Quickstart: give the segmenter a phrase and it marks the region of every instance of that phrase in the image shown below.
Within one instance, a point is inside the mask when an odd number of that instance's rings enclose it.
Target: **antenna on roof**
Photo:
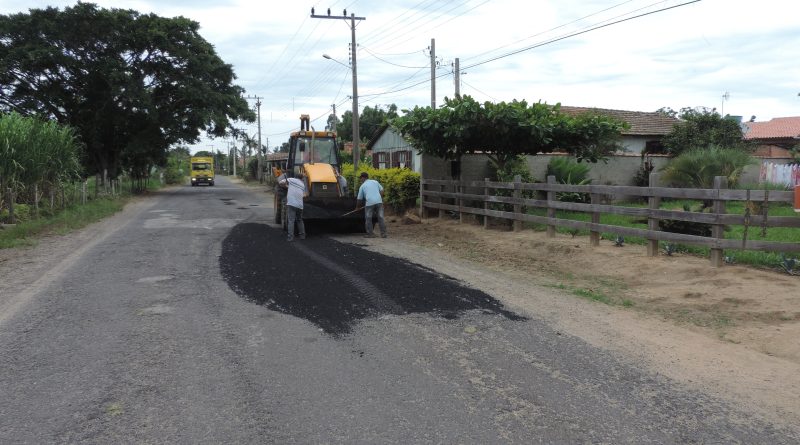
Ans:
[[[730,99],[730,94],[727,90],[722,96],[721,112],[720,115],[724,117],[724,102]]]

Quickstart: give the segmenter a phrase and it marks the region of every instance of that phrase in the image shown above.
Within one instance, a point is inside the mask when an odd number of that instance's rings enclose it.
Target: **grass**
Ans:
[[[605,304],[611,306],[633,307],[635,303],[631,300],[615,296],[625,287],[624,284],[619,283],[606,279],[598,279],[596,288],[587,288],[572,286],[561,283],[549,286],[554,288],[567,291],[579,297]]]
[[[114,196],[101,194],[95,199],[95,177],[89,177],[87,184],[87,204],[81,205],[74,201],[79,198],[80,183],[74,183],[69,186],[66,192],[68,206],[63,210],[57,209],[50,215],[50,210],[46,208],[47,200],[43,201],[40,216],[36,218],[18,220],[15,226],[0,230],[0,249],[35,245],[38,237],[49,234],[65,234],[101,220],[121,210],[131,197],[131,182],[128,178],[119,182],[119,189]],[[150,179],[147,184],[147,191],[157,190],[169,186],[161,183],[157,176]]]
[[[36,238],[42,235],[51,233],[60,234],[65,234],[100,220],[121,210],[129,198],[125,197],[103,198],[90,201],[84,205],[74,205],[52,216],[42,217],[19,223],[15,226],[0,231],[0,248],[9,248],[36,244]]]
[[[731,262],[780,270],[783,259],[781,253],[729,249],[724,252]],[[791,243],[800,242],[800,231],[795,228],[767,228],[766,233],[762,235],[762,229],[759,224],[760,216],[754,214],[751,218],[751,223],[747,230],[747,240],[760,240]],[[609,214],[601,214],[600,224],[647,229],[647,225],[641,218]],[[768,212],[768,217],[783,216],[792,216],[796,215],[791,205],[783,203],[771,203]],[[662,201],[661,209],[679,210],[687,206],[693,209],[697,209],[700,203],[696,201],[684,200]],[[700,256],[709,256],[709,248],[690,245],[677,244],[675,251]],[[591,218],[591,214],[580,212],[556,211],[556,218],[589,222]],[[726,228],[725,238],[739,240],[744,239],[745,226],[730,226]],[[728,202],[726,208],[726,213],[743,215],[747,204],[743,202]],[[557,232],[563,234],[589,236],[589,230],[577,230],[566,227],[557,227]],[[647,240],[640,237],[631,237],[625,236],[625,244],[645,245]],[[546,230],[546,226],[541,224],[526,224],[530,229],[542,231]],[[528,210],[530,214],[544,216],[546,210],[539,208]],[[646,204],[630,203],[617,204],[632,207],[646,207]],[[603,238],[612,240],[616,239],[616,234],[602,233]],[[799,255],[788,255],[789,259]],[[662,241],[662,253],[664,245]]]

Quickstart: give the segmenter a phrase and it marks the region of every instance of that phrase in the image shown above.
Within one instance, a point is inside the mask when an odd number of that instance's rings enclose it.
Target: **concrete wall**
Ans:
[[[640,155],[625,154],[611,156],[606,163],[600,162],[587,164],[590,166],[589,177],[592,181],[592,184],[601,185],[633,185],[634,178],[641,166],[642,160]],[[562,157],[565,155],[539,155],[528,157],[528,163],[530,171],[536,180],[545,181],[545,177],[547,165],[553,157]],[[662,156],[651,156],[650,158],[655,167],[654,171],[658,171],[662,167],[667,164],[669,158]]]
[[[639,155],[631,154],[611,156],[607,163],[599,162],[595,164],[590,164],[589,176],[595,185],[633,185],[634,178],[640,167],[642,160]],[[483,155],[467,155],[462,158],[461,169],[461,179],[466,181],[481,180],[490,176],[487,157]],[[427,179],[450,179],[450,162],[423,155],[421,161],[423,177]],[[528,164],[530,172],[537,181],[545,181],[546,166],[552,157],[564,155],[538,155],[528,157]],[[757,158],[758,162],[746,168],[740,180],[740,184],[755,184],[759,182],[760,170],[762,160]],[[654,163],[656,173],[667,164],[670,158],[665,156],[654,155],[649,158]],[[781,163],[792,163],[794,159],[769,159],[770,162]]]

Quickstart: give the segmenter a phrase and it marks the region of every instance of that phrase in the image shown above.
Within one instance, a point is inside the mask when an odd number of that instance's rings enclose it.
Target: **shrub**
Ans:
[[[176,153],[170,153],[168,157],[167,164],[164,170],[164,179],[167,184],[180,184],[184,182],[189,168],[188,159]]]
[[[498,170],[495,164],[489,162],[489,169],[492,176],[496,178],[498,182],[513,182],[516,175],[520,175],[522,183],[534,183],[535,179],[529,170],[526,155],[520,155],[506,162],[503,168]],[[493,203],[489,207],[495,210],[509,211],[513,211],[513,206],[509,204]],[[507,189],[495,189],[496,196],[512,196],[514,191]],[[525,199],[531,199],[535,197],[535,191],[523,191],[521,197]],[[527,211],[523,206],[523,213]]]
[[[578,185],[586,185],[591,183],[591,179],[588,176],[590,169],[588,164],[576,162],[572,157],[554,157],[548,162],[546,173],[547,176],[555,176],[556,182],[563,184]],[[569,192],[558,192],[555,197],[560,201],[571,202],[587,203],[591,200],[589,193]]]
[[[515,176],[517,175],[521,176],[521,181],[531,183],[536,181],[529,170],[526,156],[520,155],[508,161],[502,169],[498,170],[494,163],[489,163],[490,172],[499,182],[513,182]]]
[[[735,188],[745,167],[755,162],[754,158],[748,153],[742,150],[731,148],[712,147],[705,149],[691,149],[674,158],[662,170],[663,174],[662,178],[674,186],[700,188],[712,188],[715,175],[728,177],[728,187]]]
[[[362,172],[367,172],[371,179],[377,180],[384,188],[384,202],[396,211],[400,212],[415,205],[416,200],[419,196],[420,176],[419,174],[408,169],[395,168],[387,169],[376,169],[369,166],[360,165],[358,175]],[[345,177],[352,192],[353,186],[356,191],[359,184],[358,178],[354,171],[352,164],[344,164],[342,167],[342,173]]]
[[[546,176],[553,175],[558,183],[567,184],[578,184],[584,181],[592,182],[588,179],[588,175],[590,168],[588,164],[576,162],[572,157],[553,157],[548,163],[546,172]]]
[[[250,178],[254,179],[258,177],[258,157],[253,157],[247,161],[247,175],[244,174],[241,176],[246,177],[249,175]]]
[[[14,205],[14,212],[15,222],[19,223],[31,220],[32,215],[33,211],[33,207],[29,205],[25,204],[20,204],[18,203]],[[0,212],[0,222],[9,223],[9,211],[6,209],[2,209]]]
[[[648,187],[650,184],[650,175],[655,167],[652,161],[647,156],[643,156],[642,161],[639,168],[636,173],[633,179],[633,184],[638,187]]]

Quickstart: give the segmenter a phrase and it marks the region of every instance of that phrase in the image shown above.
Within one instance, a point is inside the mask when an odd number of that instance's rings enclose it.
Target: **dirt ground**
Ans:
[[[402,216],[387,216],[390,238],[368,240],[368,248],[423,264],[492,294],[512,309],[549,322],[569,334],[628,359],[635,366],[644,367],[702,391],[716,395],[776,421],[800,425],[800,277],[738,265],[713,268],[708,259],[682,254],[647,256],[645,245],[615,246],[612,240],[601,240],[600,247],[590,248],[588,237],[561,235],[549,239],[544,232],[498,230],[448,219],[428,218],[417,224],[405,224]]]
[[[626,245],[617,248],[612,240],[601,240],[600,247],[590,248],[588,237],[559,234],[554,238],[548,238],[545,232],[526,230],[518,232],[500,229],[486,230],[475,224],[460,224],[455,220],[425,219],[421,225],[403,224],[401,217],[390,217],[393,237],[428,246],[455,256],[482,264],[494,270],[504,270],[535,281],[540,285],[562,289],[572,294],[660,317],[686,328],[769,355],[800,363],[800,276],[738,265],[713,268],[708,259],[680,253],[647,257],[645,245]]]

